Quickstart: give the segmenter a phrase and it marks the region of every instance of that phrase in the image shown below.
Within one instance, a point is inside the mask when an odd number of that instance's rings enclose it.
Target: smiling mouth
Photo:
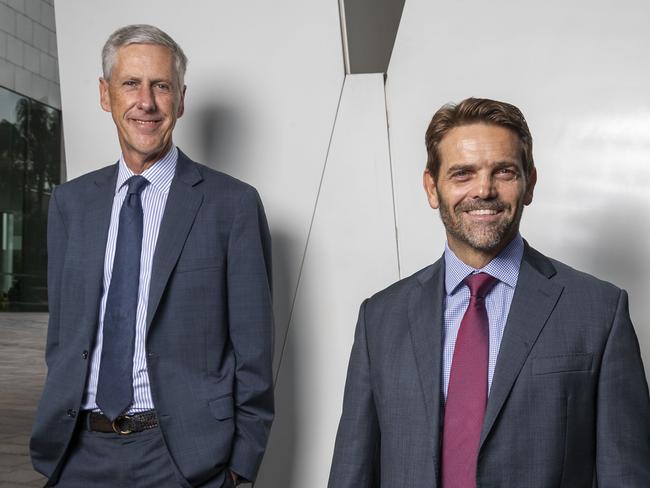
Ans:
[[[160,122],[160,120],[152,120],[134,119],[130,119],[133,123],[146,127],[154,126]]]
[[[492,209],[478,209],[474,210],[471,210],[467,212],[468,214],[478,216],[491,215],[495,215],[500,212],[499,211]]]

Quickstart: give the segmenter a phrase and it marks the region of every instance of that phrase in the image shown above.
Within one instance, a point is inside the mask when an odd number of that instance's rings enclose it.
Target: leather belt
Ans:
[[[135,414],[119,416],[113,422],[108,418],[99,412],[87,411],[82,412],[82,421],[85,428],[90,431],[106,433],[115,433],[125,435],[139,432],[157,427],[159,425],[155,410],[151,410]]]

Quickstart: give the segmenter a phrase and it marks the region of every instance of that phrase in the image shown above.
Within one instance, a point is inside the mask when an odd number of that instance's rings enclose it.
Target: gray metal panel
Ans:
[[[379,73],[387,71],[405,1],[406,0],[343,0],[347,39],[347,49],[350,73]]]

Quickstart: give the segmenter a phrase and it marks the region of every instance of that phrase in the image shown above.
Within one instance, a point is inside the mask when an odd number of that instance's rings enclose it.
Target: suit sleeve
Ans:
[[[227,280],[228,290],[229,332],[236,362],[234,393],[235,415],[235,432],[230,463],[230,469],[247,480],[254,480],[264,453],[274,412],[272,367],[273,335],[271,256],[270,235],[262,204],[256,191],[250,187],[243,195],[234,220],[228,246]]]
[[[615,315],[602,360],[597,397],[597,479],[599,488],[634,488],[650,486],[650,400],[638,342],[629,315],[627,293],[621,290]]]
[[[365,313],[366,302],[362,303],[356,328],[354,344],[352,350],[348,370],[343,405],[343,409],[336,440],[328,487],[333,488],[379,488],[379,479],[377,475],[380,440],[380,432],[370,379],[370,363],[367,344]]]
[[[48,310],[49,314],[47,338],[46,342],[45,357],[48,368],[51,364],[53,357],[56,353],[58,345],[60,317],[61,286],[67,239],[67,232],[62,214],[59,205],[57,188],[55,188],[50,199],[48,212],[47,243],[48,262],[47,271],[48,295]]]

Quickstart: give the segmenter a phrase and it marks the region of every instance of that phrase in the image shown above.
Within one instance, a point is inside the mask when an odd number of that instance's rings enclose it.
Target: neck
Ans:
[[[152,166],[166,155],[169,151],[172,145],[171,140],[166,146],[159,151],[149,154],[144,154],[133,151],[129,151],[128,149],[122,148],[122,156],[127,167],[135,174],[141,174]]]

